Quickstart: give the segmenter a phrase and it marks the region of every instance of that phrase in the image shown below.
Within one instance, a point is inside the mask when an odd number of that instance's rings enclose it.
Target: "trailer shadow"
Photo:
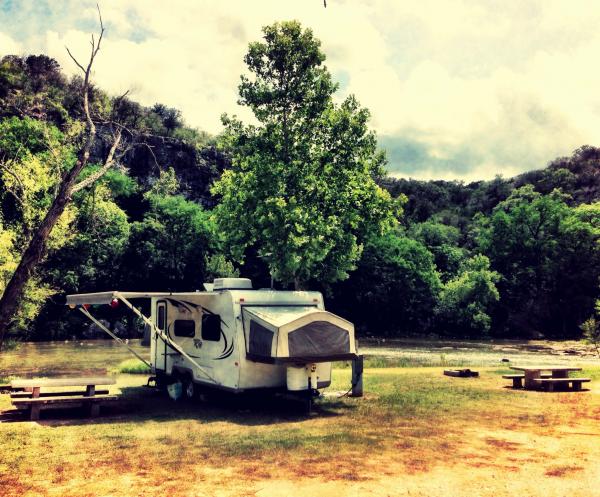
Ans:
[[[165,392],[143,386],[121,388],[122,402],[103,408],[99,417],[89,418],[83,409],[61,409],[42,411],[41,418],[37,423],[49,427],[70,425],[113,424],[124,422],[170,422],[180,420],[196,420],[204,423],[225,422],[248,426],[263,426],[284,423],[303,422],[309,419],[329,418],[346,415],[355,410],[357,406],[340,398],[320,398],[315,401],[310,414],[306,413],[304,405],[300,401],[284,398],[273,394],[259,393],[234,394],[221,392],[207,393],[192,401],[172,401]],[[27,421],[27,414],[16,410],[11,410],[0,413],[0,422],[20,422]]]
[[[128,403],[136,406],[141,419],[151,419],[155,421],[170,421],[176,419],[197,419],[203,422],[218,422],[225,421],[242,425],[254,426],[274,424],[282,422],[300,422],[315,418],[326,418],[340,416],[349,411],[353,410],[354,406],[339,399],[319,398],[314,402],[311,414],[305,413],[305,407],[301,401],[287,398],[269,393],[250,393],[236,394],[214,391],[205,393],[193,401],[173,401],[164,392],[144,387],[126,387],[122,389],[122,394]]]

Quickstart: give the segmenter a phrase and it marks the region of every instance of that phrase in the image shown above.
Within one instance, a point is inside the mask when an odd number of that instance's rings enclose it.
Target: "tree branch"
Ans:
[[[114,140],[104,163],[100,169],[83,180],[73,186],[71,190],[71,194],[75,193],[92,184],[99,179],[113,166],[115,153],[121,141],[122,135],[120,127],[116,132]]]
[[[0,169],[5,171],[15,179],[23,193],[25,191],[25,187],[21,179],[15,172],[10,169],[9,164],[12,162],[8,162],[0,161]],[[19,203],[22,206],[24,206],[24,202],[20,195],[12,188],[5,184],[6,189],[8,190]]]
[[[67,46],[65,46],[66,51],[67,49],[68,54],[70,57],[79,68],[85,73],[85,69],[83,67],[72,54]]]
[[[155,165],[160,171],[160,165],[153,150],[153,147],[146,143],[143,142],[138,144],[138,145],[145,146],[148,150],[152,156]]]

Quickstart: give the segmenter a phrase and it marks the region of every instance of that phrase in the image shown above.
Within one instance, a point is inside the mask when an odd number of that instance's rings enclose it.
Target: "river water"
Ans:
[[[593,364],[600,365],[600,361],[589,348],[580,342],[518,341],[474,341],[418,340],[403,339],[399,340],[364,340],[359,343],[360,352],[367,357],[367,365],[373,367],[393,365],[403,367],[425,366],[482,367],[490,366],[507,367],[511,364],[529,365],[534,364],[563,364],[580,365]],[[113,340],[84,340],[79,341],[29,342],[20,344],[17,349],[0,353],[0,377],[17,376],[21,377],[92,374],[102,374],[116,370],[120,363],[133,357],[127,349]],[[129,345],[143,357],[149,357],[149,348],[140,346],[140,340],[130,340]]]

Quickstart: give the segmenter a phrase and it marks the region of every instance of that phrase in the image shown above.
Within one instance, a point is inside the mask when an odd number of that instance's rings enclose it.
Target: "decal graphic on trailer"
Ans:
[[[211,360],[222,360],[230,357],[234,349],[234,337],[231,337],[231,342],[228,341],[227,336],[223,330],[222,326],[229,327],[220,316],[205,308],[198,304],[183,300],[168,298],[169,303],[174,306],[181,306],[189,311],[196,310],[201,314],[201,329],[204,330],[206,326],[214,329],[218,334],[218,338],[213,341],[223,341],[223,348],[219,356],[211,358]],[[197,350],[202,348],[202,341],[196,339],[194,342],[194,346]],[[204,336],[204,331],[201,332]]]

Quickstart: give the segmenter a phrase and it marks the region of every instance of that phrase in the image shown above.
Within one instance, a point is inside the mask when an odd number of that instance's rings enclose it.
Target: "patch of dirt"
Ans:
[[[520,443],[497,439],[489,437],[484,440],[489,445],[499,448],[507,450],[517,450],[521,445]]]
[[[580,466],[571,466],[567,465],[565,466],[557,466],[546,470],[545,475],[547,476],[562,477],[570,473],[582,471],[584,468]]]
[[[520,414],[507,410],[506,419],[496,415],[473,420],[466,429],[463,425],[459,443],[450,444],[447,452],[433,454],[413,439],[401,438],[392,443],[388,449],[375,455],[365,454],[365,460],[378,463],[369,466],[370,479],[363,481],[346,481],[342,479],[329,479],[325,476],[309,478],[279,474],[273,479],[257,482],[251,495],[262,497],[364,496],[371,497],[407,496],[416,497],[463,497],[467,495],[497,497],[531,496],[558,497],[600,497],[600,442],[600,427],[597,422],[598,408],[600,404],[599,392],[595,389],[584,396],[565,394],[558,394],[550,398],[532,393],[529,412],[516,422]],[[449,419],[445,429],[451,432],[460,428]],[[318,459],[317,464],[334,467],[334,463]]]

